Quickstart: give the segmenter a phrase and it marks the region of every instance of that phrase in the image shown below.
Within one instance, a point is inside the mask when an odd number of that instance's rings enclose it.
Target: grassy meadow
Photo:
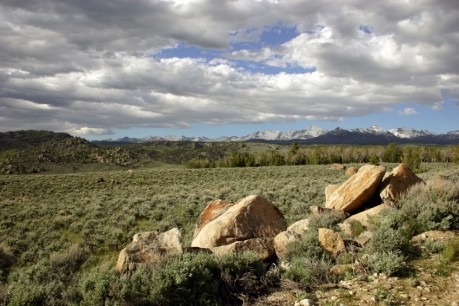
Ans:
[[[0,247],[4,257],[12,260],[8,263],[0,263],[0,304],[20,305],[45,303],[57,305],[95,301],[81,293],[91,275],[103,265],[108,272],[114,267],[119,251],[129,243],[135,233],[146,231],[165,231],[175,227],[180,228],[185,246],[189,246],[197,217],[210,200],[221,199],[235,201],[252,194],[260,194],[271,200],[282,212],[290,224],[307,216],[309,205],[321,205],[325,202],[324,189],[326,185],[345,182],[346,178],[343,172],[332,170],[326,165],[294,166],[250,168],[177,169],[157,168],[146,169],[79,173],[68,174],[26,175],[0,176]],[[424,172],[418,175],[426,180],[440,176],[444,178],[459,177],[459,164],[432,163],[423,165]],[[397,164],[382,164],[390,170]]]

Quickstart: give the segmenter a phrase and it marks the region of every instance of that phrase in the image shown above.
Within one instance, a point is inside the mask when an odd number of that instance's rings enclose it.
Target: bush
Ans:
[[[428,181],[426,185],[419,184],[415,186],[399,201],[398,205],[400,208],[399,214],[405,218],[415,220],[415,235],[430,230],[446,230],[450,229],[455,230],[459,229],[459,207],[458,203],[459,195],[459,185],[457,180],[447,180],[440,178],[435,178]]]
[[[330,272],[331,265],[330,261],[322,260],[312,260],[308,258],[300,257],[295,257],[291,262],[288,270],[284,274],[285,278],[292,280],[292,281],[300,283],[303,287],[308,288],[313,288],[318,286],[323,283],[327,283],[336,281],[336,276]]]
[[[153,288],[150,299],[159,305],[167,305],[186,304],[192,301],[199,305],[212,305],[220,302],[219,294],[219,285],[218,280],[220,275],[220,271],[215,257],[202,254],[192,255],[194,254],[185,254],[182,256],[175,256],[168,258],[164,264],[155,276]]]
[[[265,292],[267,288],[275,282],[276,277],[268,278],[266,266],[255,255],[247,253],[238,255],[228,255],[218,258],[212,255],[202,254],[185,254],[181,256],[170,257],[158,271],[154,277],[150,299],[156,305],[182,305],[186,304],[205,305],[213,305],[232,302],[249,300]]]
[[[372,272],[377,273],[383,273],[387,275],[387,276],[391,276],[400,273],[405,268],[404,263],[404,257],[398,253],[394,252],[378,252],[368,255],[368,254],[364,256],[362,260],[362,264]]]
[[[311,260],[322,260],[331,261],[331,256],[321,246],[318,237],[318,231],[311,229],[304,233],[304,234],[299,241],[295,241],[287,245],[286,260],[288,261],[292,261],[296,258],[303,258]]]
[[[270,287],[277,284],[280,276],[275,273],[267,273],[267,269],[264,263],[260,261],[256,255],[251,253],[245,253],[240,255],[230,254],[223,256],[218,259],[219,267],[221,271],[221,279],[222,283],[221,292],[221,296],[226,297],[227,300],[241,301],[245,302],[265,292]]]

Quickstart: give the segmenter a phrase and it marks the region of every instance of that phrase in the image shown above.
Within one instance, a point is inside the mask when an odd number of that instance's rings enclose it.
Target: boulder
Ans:
[[[339,233],[327,228],[319,228],[319,240],[320,244],[326,251],[330,252],[333,256],[337,256],[340,253],[345,251],[345,245],[344,241]]]
[[[227,202],[219,199],[219,200],[209,202],[207,206],[201,213],[198,219],[198,220],[194,234],[194,237],[196,237],[204,225],[208,223],[209,221],[214,219],[222,214],[229,207],[234,205],[234,203]]]
[[[153,232],[145,232],[134,235],[133,240],[129,245],[120,252],[116,267],[120,273],[132,272],[139,265],[161,260],[161,257],[167,254],[181,254],[183,251],[180,232],[176,227],[166,232],[161,233]]]
[[[341,164],[333,163],[335,164],[330,165],[329,169],[334,170],[345,170],[346,168],[347,167]]]
[[[366,165],[361,167],[357,173],[352,176],[331,195],[326,203],[325,207],[330,208],[339,209],[349,213],[354,211],[362,206],[375,195],[385,173],[385,167],[370,165]]]
[[[387,204],[381,204],[379,205],[374,207],[366,210],[357,214],[351,216],[344,221],[344,223],[352,220],[360,222],[360,223],[366,227],[369,225],[369,218],[370,216],[374,216],[379,214],[383,211],[392,207]]]
[[[350,215],[341,210],[332,209],[319,206],[310,206],[309,208],[312,214],[312,215],[320,217],[326,214],[333,214],[338,215],[343,217],[343,219],[349,216]]]
[[[341,186],[338,184],[328,184],[325,189],[325,194],[326,202],[327,204],[329,200],[331,195]]]
[[[380,197],[385,201],[396,201],[404,194],[414,185],[420,183],[425,183],[422,179],[417,176],[406,164],[402,164],[393,169],[393,170],[388,176],[384,178],[380,190]]]
[[[345,175],[347,176],[351,176],[358,172],[358,168],[356,167],[350,167],[345,171]]]
[[[372,239],[373,235],[374,234],[370,231],[363,231],[358,237],[354,238],[354,241],[358,243],[359,245],[364,246]]]
[[[280,233],[274,237],[274,248],[277,255],[279,259],[285,259],[287,249],[287,245],[295,241],[300,240],[305,231],[307,231],[309,227],[309,219],[304,219],[294,223],[284,231]]]
[[[362,224],[356,220],[345,220],[342,222],[337,224],[337,225],[341,230],[343,232],[349,236],[352,237],[358,236],[358,234],[362,232],[364,228]]]
[[[287,229],[286,221],[281,212],[270,201],[263,197],[258,195],[253,195],[245,198],[230,207],[219,216],[207,222],[201,229],[192,241],[191,246],[194,247],[213,249],[214,247],[231,244],[237,241],[241,241],[256,238],[274,237],[279,233]]]
[[[275,253],[273,242],[273,238],[254,238],[241,241],[237,241],[230,244],[216,247],[212,248],[212,252],[217,255],[222,255],[231,253],[240,254],[246,252],[251,252],[257,255],[259,259],[264,261],[272,257]]]
[[[286,231],[294,233],[300,236],[302,236],[306,230],[307,231],[309,228],[309,219],[304,219],[297,221],[292,224],[288,227]]]

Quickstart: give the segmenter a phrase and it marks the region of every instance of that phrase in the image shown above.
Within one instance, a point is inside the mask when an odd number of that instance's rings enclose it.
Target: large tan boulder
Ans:
[[[246,252],[251,252],[257,255],[260,260],[266,260],[272,257],[275,253],[273,242],[273,238],[269,237],[270,238],[257,238],[249,239],[242,241],[237,241],[230,244],[221,246],[215,247],[210,250],[217,255],[223,255],[231,253],[240,254]]]
[[[300,240],[305,231],[309,230],[309,219],[304,219],[296,222],[287,228],[287,230],[280,233],[274,237],[274,247],[276,254],[279,259],[285,259],[287,251],[287,245],[293,242]]]
[[[339,184],[330,184],[325,187],[325,196],[326,200],[325,203],[329,203],[328,202],[331,196],[340,186]]]
[[[366,165],[361,167],[357,173],[352,176],[331,195],[326,203],[325,207],[330,208],[339,209],[344,211],[350,213],[361,207],[363,205],[374,196],[381,182],[385,172],[385,167],[370,165]]]
[[[219,216],[231,206],[235,205],[234,204],[220,199],[218,200],[209,202],[207,206],[201,213],[198,219],[198,220],[194,234],[194,237],[198,236],[197,235],[205,224]]]
[[[369,220],[371,216],[375,216],[379,214],[383,211],[392,207],[387,204],[381,204],[379,205],[374,207],[366,210],[357,214],[351,216],[344,221],[344,223],[351,221],[356,221],[360,222],[363,226],[367,227],[369,224]]]
[[[345,174],[347,176],[351,176],[358,172],[358,168],[356,167],[348,167],[350,168],[346,169]]]
[[[385,201],[396,201],[405,193],[414,185],[420,183],[424,183],[424,181],[420,178],[405,164],[402,164],[393,169],[393,170],[388,176],[384,178],[380,190],[380,197]]]
[[[119,272],[124,273],[133,271],[139,265],[159,261],[161,257],[167,254],[179,254],[183,253],[180,231],[176,228],[174,228],[166,232],[161,233],[153,232],[145,232],[134,235],[133,240],[129,245],[120,252],[116,267]]]
[[[194,247],[213,249],[214,247],[231,244],[237,241],[241,241],[254,238],[274,237],[279,233],[283,231],[287,228],[286,221],[281,212],[270,201],[263,197],[258,195],[253,195],[247,197],[230,207],[218,217],[211,220],[204,225],[193,240],[191,246]]]
[[[345,245],[344,241],[339,233],[327,228],[319,228],[318,232],[319,236],[319,240],[320,244],[326,251],[330,252],[333,256],[337,256],[340,253],[345,251]]]

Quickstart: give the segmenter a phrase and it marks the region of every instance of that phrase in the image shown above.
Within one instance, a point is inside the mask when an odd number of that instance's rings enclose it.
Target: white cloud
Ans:
[[[400,111],[399,112],[400,116],[401,115],[409,116],[417,114],[417,111],[413,108],[405,108],[404,110]]]
[[[347,1],[338,6],[334,1],[205,1],[130,1],[126,0],[102,1],[17,1],[0,3],[0,114],[0,130],[35,128],[70,131],[77,135],[110,133],[110,129],[133,127],[185,127],[195,123],[246,123],[294,120],[333,120],[385,111],[405,102],[429,105],[434,111],[441,108],[444,97],[457,101],[459,89],[459,10],[456,0],[436,2],[426,1],[385,2]],[[260,49],[231,49],[230,43],[257,42],[264,28],[280,23],[296,27],[301,34],[279,46],[260,43]],[[177,46],[179,40],[190,46],[223,50],[222,57],[211,60],[192,58],[152,58],[160,49]],[[289,73],[268,74],[240,68],[237,61],[247,61],[247,65],[260,63],[276,67],[317,67],[314,73]],[[405,108],[400,115],[416,114],[415,108]],[[362,30],[363,25],[372,29],[369,33]]]
[[[436,111],[442,110],[443,108],[443,106],[444,102],[442,101],[443,102],[438,102],[433,104],[432,109]]]

